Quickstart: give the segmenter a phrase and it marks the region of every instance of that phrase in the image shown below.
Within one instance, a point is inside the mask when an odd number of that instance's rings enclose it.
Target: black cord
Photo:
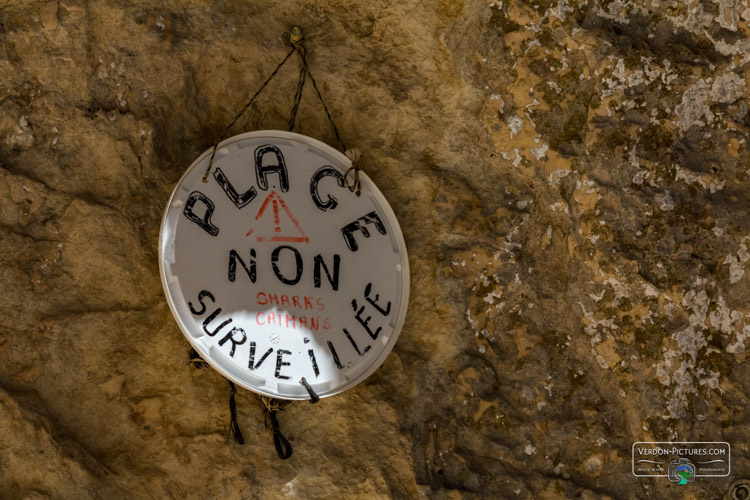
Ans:
[[[280,429],[277,417],[278,410],[268,407],[279,408],[277,400],[271,399],[264,409],[264,413],[266,417],[265,424],[267,428],[269,419],[273,435],[274,444],[279,458],[283,460],[289,459],[292,455],[293,451],[292,447],[289,441],[285,438]]]
[[[288,125],[288,130],[293,131],[296,124],[296,117],[298,112],[307,75],[308,75],[308,69],[305,60],[306,48],[300,44],[296,44],[294,48],[299,52],[303,62],[299,75],[299,79],[294,98],[294,103],[292,108]]]
[[[323,98],[316,81],[313,76],[308,67],[307,74],[309,77],[315,90],[319,100],[323,107],[327,117],[332,127],[338,144],[343,152],[346,152],[346,148],[345,145],[341,139],[339,133],[338,128],[335,123]],[[303,58],[303,63],[307,68],[306,54]]]
[[[242,433],[240,429],[237,421],[236,400],[235,401],[236,388],[233,382],[229,381],[230,389],[229,405],[230,413],[230,433],[234,438],[235,442],[241,445],[244,444],[244,439]]]
[[[250,99],[239,113],[237,113],[233,120],[225,129],[213,146],[211,155],[208,167],[203,177],[203,182],[206,183],[208,178],[209,173],[212,167],[218,145],[224,138],[237,121],[254,102],[259,95],[276,75],[283,66],[297,49],[293,47],[261,86]]]
[[[296,119],[299,109],[306,79],[309,77],[319,100],[332,127],[337,142],[342,152],[348,155],[346,147],[340,136],[339,130],[322,95],[320,89],[309,68],[306,49],[303,43],[303,37],[301,29],[294,27],[291,34],[285,33],[284,40],[293,47],[291,49],[270,75],[225,129],[213,146],[208,166],[201,180],[206,183],[213,164],[218,146],[238,120],[244,114],[292,55],[296,52],[300,54],[302,65],[287,130],[293,131],[296,125]],[[359,197],[361,190],[359,178],[361,167],[357,160],[352,160],[352,165],[346,174],[347,187]],[[354,175],[354,183],[349,186],[348,177],[351,171]]]
[[[307,77],[310,79],[335,135],[336,140],[340,150],[348,156],[350,156],[343,141],[340,136],[338,128],[332,117],[328,107],[316,82],[309,68],[306,49],[301,40],[293,45],[299,53],[302,61],[302,67],[300,71],[300,78],[295,95],[295,99],[289,123],[289,130],[292,131],[295,126],[296,117],[301,99],[302,92]],[[344,176],[347,186],[351,192],[355,192],[358,197],[361,193],[361,184],[359,176],[361,169],[357,158],[349,158],[352,162],[351,166],[347,171]],[[349,175],[351,171],[353,174],[353,182],[349,184]]]

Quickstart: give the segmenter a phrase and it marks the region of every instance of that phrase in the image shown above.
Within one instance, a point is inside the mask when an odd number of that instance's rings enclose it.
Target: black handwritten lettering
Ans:
[[[314,257],[314,285],[317,289],[321,287],[321,266],[325,272],[326,276],[334,291],[338,290],[339,280],[339,268],[341,259],[339,255],[334,254],[333,259],[333,277],[320,254]]]
[[[230,357],[233,357],[235,352],[236,346],[241,345],[245,343],[247,339],[247,335],[243,329],[238,327],[233,327],[218,343],[219,346],[223,346],[227,341],[230,341],[232,345],[230,351]],[[235,338],[235,334],[240,334],[241,336],[239,340]]]
[[[203,329],[207,335],[212,337],[216,335],[221,329],[232,322],[232,317],[222,323],[212,332],[208,330],[208,325],[217,317],[218,317],[222,310],[220,307],[209,316],[203,321]]]
[[[340,361],[339,357],[336,351],[332,342],[327,340],[327,344],[330,351],[333,357],[335,365],[336,365],[339,370],[344,368]]]
[[[343,331],[347,338],[350,342],[359,356],[362,356],[366,353],[372,348],[368,345],[364,350],[363,352],[360,352],[358,346],[346,328],[344,328]]]
[[[254,370],[260,367],[261,365],[268,357],[273,351],[273,348],[269,348],[263,355],[257,363],[258,364],[254,364],[256,351],[256,344],[253,340],[250,343],[249,361],[248,366],[249,370]]]
[[[216,180],[233,203],[240,209],[247,205],[256,197],[257,193],[254,187],[251,186],[247,191],[241,194],[239,194],[221,169],[217,167],[214,173],[214,177]]]
[[[209,198],[199,191],[194,191],[189,196],[185,203],[185,207],[183,211],[184,215],[190,220],[195,223],[210,235],[213,236],[217,236],[220,229],[211,222],[211,217],[214,211],[215,207],[214,203]],[[201,202],[205,207],[205,212],[203,216],[199,216],[194,212],[194,208],[197,202]]]
[[[330,166],[325,166],[316,171],[311,180],[310,187],[310,193],[315,204],[321,211],[334,210],[338,203],[336,198],[331,195],[327,195],[327,201],[323,202],[318,192],[318,184],[324,177],[329,176],[334,177],[340,187],[344,187],[345,180],[343,175],[334,168]]]
[[[280,371],[283,366],[290,366],[292,363],[283,361],[283,355],[292,355],[291,351],[280,349],[277,352],[277,360],[275,373],[275,377],[279,379],[290,379],[290,376],[281,375]]]
[[[319,376],[320,372],[314,352],[311,348],[310,350],[309,348],[308,353],[316,378]]]
[[[198,295],[198,301],[201,306],[201,310],[196,310],[193,306],[192,302],[189,302],[188,304],[191,311],[194,315],[199,316],[206,312],[206,305],[203,301],[204,298],[207,297],[213,302],[215,303],[216,301],[214,297],[210,292],[206,290],[202,290]]]
[[[371,304],[374,308],[384,316],[386,316],[390,313],[391,305],[390,300],[387,304],[385,309],[381,308],[377,302],[379,299],[379,294],[375,294],[374,300],[369,297],[372,287],[372,283],[367,283],[365,290],[365,300]]]
[[[371,320],[371,316],[367,316],[364,320],[361,316],[365,309],[364,305],[358,309],[358,306],[356,300],[352,300],[352,306],[356,314],[355,319],[362,325],[373,340],[376,340],[382,328],[378,327],[373,333],[369,326],[369,321]]]
[[[240,265],[244,268],[252,284],[256,282],[256,260],[255,262],[256,253],[254,249],[250,250],[249,268],[236,251],[232,249],[229,255],[228,278],[230,282],[234,282],[236,278],[236,273],[237,261],[239,261]]]
[[[273,145],[265,145],[258,147],[255,151],[256,175],[258,187],[264,190],[268,190],[267,174],[274,172],[278,173],[281,192],[285,192],[289,190],[289,183],[287,170],[283,156],[279,148]],[[267,155],[273,155],[276,162],[264,165],[264,157]]]
[[[303,268],[302,258],[299,252],[294,247],[283,245],[285,246],[280,246],[274,249],[272,253],[272,264],[273,270],[277,278],[283,283],[289,285],[296,285],[301,279]],[[296,269],[296,274],[294,278],[290,279],[283,275],[280,270],[278,264],[280,253],[283,249],[291,250],[294,254]]]
[[[379,217],[375,211],[373,211],[363,216],[351,223],[343,227],[341,231],[349,249],[352,251],[357,251],[358,245],[353,235],[353,232],[360,231],[365,238],[369,238],[370,234],[367,225],[369,224],[373,224],[379,233],[383,235],[387,234],[387,230]]]

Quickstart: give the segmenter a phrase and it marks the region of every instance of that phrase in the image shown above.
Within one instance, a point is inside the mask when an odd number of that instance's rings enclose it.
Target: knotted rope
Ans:
[[[269,420],[277,455],[284,460],[290,458],[292,454],[292,446],[282,433],[280,429],[277,417],[277,413],[283,411],[292,402],[263,396],[258,396],[264,405],[264,419],[266,428],[269,428]]]

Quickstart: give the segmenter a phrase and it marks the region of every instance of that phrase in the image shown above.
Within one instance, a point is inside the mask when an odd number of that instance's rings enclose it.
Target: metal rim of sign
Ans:
[[[167,204],[161,224],[159,243],[159,261],[162,284],[171,311],[184,336],[205,361],[226,378],[244,388],[262,395],[286,400],[304,400],[312,398],[310,393],[297,387],[292,390],[280,390],[281,384],[260,385],[249,382],[240,376],[236,366],[232,366],[225,356],[218,356],[195,339],[188,318],[193,309],[181,290],[181,279],[170,271],[170,263],[174,263],[174,256],[168,257],[170,247],[174,253],[175,230],[189,191],[185,181],[201,176],[207,167],[212,150],[208,149],[191,164],[176,185]],[[380,211],[390,231],[395,254],[400,261],[397,266],[400,279],[397,285],[399,296],[393,299],[393,316],[390,323],[392,327],[382,350],[368,359],[369,366],[359,370],[357,375],[343,383],[317,393],[320,398],[338,394],[362,382],[382,364],[390,353],[399,336],[405,320],[409,295],[409,268],[407,250],[399,224],[393,211],[380,190],[364,172],[359,173],[363,197],[367,196]],[[323,153],[330,159],[333,167],[343,176],[351,166],[351,161],[339,151],[315,139],[291,132],[271,130],[243,133],[221,142],[216,150],[220,153],[230,146],[243,141],[263,139],[295,142]],[[285,387],[289,388],[298,381],[290,381]]]

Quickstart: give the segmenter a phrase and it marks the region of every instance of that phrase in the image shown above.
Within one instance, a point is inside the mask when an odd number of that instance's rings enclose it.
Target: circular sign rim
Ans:
[[[364,191],[370,193],[378,209],[382,210],[395,239],[400,257],[401,274],[400,301],[392,334],[382,350],[362,373],[346,383],[331,390],[317,394],[321,398],[329,397],[345,391],[363,382],[383,364],[398,340],[406,318],[410,293],[410,272],[407,249],[398,220],[392,208],[378,187],[364,172],[360,170],[359,179]],[[191,345],[211,367],[228,380],[246,389],[261,395],[286,400],[310,400],[311,396],[306,393],[302,396],[274,393],[260,389],[238,379],[205,351],[202,346],[195,342],[180,314],[173,298],[165,269],[164,246],[168,240],[174,241],[175,227],[168,228],[170,213],[176,196],[183,183],[190,175],[214,151],[212,146],[194,160],[179,179],[171,193],[165,209],[160,226],[158,256],[160,274],[163,290],[173,317],[183,335]],[[258,130],[235,135],[218,144],[217,150],[243,140],[259,138],[278,139],[296,141],[318,149],[335,158],[342,165],[348,169],[351,165],[351,160],[338,150],[316,139],[297,133],[279,130]]]

